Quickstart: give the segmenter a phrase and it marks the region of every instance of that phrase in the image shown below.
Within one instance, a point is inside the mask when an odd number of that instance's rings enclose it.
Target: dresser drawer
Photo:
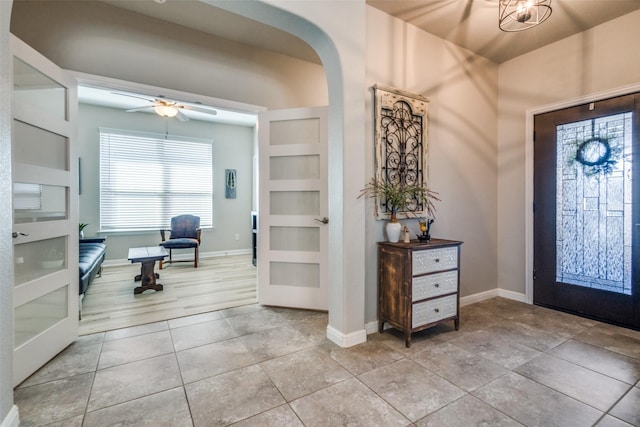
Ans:
[[[414,328],[456,315],[457,313],[457,296],[456,294],[419,303],[413,304],[412,321],[412,328]]]
[[[412,255],[412,269],[413,275],[417,275],[451,269],[454,269],[458,267],[458,247],[448,247],[447,248],[420,250],[422,251],[414,251]]]
[[[446,294],[457,292],[458,284],[458,270],[446,272],[412,278],[412,300],[413,302]]]

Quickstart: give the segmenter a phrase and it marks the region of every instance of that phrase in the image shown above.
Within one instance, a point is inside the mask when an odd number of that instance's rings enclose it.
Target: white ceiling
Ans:
[[[499,63],[510,59],[636,10],[640,9],[640,0],[551,0],[553,11],[549,19],[537,27],[518,33],[505,33],[498,29],[498,0],[366,0],[367,4],[405,21],[441,38],[448,40]],[[304,42],[294,36],[257,22],[208,5],[196,0],[167,0],[163,5],[150,0],[140,1],[102,0],[104,3],[235,41],[267,49],[317,63],[319,59],[313,50]]]
[[[498,0],[367,0],[368,4],[420,28],[425,31],[464,47],[497,63],[501,63],[518,56],[631,12],[640,9],[640,0],[551,0],[552,13],[549,19],[536,27],[518,33],[505,33],[498,28]]]

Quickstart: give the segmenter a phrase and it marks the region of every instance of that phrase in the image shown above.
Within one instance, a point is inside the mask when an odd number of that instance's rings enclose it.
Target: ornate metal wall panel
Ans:
[[[428,99],[424,97],[396,89],[375,84],[374,89],[375,105],[376,180],[389,183],[413,185],[420,184],[426,185],[428,178],[428,141],[427,137],[428,113]],[[388,219],[392,211],[383,199],[376,199],[376,219]],[[425,215],[424,207],[417,199],[408,207],[407,212],[398,212],[399,216],[406,216],[408,211],[412,217]]]

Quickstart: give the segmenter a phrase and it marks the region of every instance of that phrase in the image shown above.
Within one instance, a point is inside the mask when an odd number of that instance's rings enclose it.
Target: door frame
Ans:
[[[569,100],[532,108],[526,110],[525,127],[525,241],[525,302],[529,304],[533,304],[534,235],[534,217],[533,213],[534,193],[534,163],[533,148],[534,116],[536,115],[597,101],[629,94],[640,91],[640,83],[612,89],[575,98]]]

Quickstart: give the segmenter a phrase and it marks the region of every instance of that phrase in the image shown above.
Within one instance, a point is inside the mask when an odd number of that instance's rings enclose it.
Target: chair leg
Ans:
[[[194,268],[196,268],[198,267],[199,249],[198,247],[195,248],[194,259]]]

